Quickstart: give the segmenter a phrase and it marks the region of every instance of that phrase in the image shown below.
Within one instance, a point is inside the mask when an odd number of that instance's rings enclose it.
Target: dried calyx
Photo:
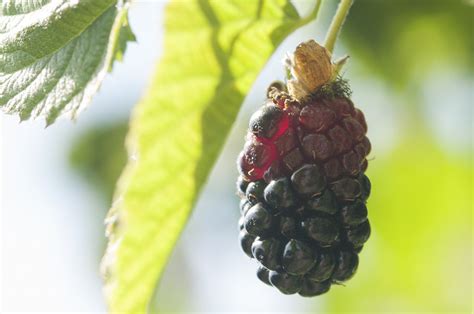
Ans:
[[[289,55],[286,62],[291,78],[287,81],[288,92],[293,98],[300,101],[317,92],[320,88],[338,80],[338,73],[347,60],[347,56],[340,59],[334,63],[331,62],[331,55],[327,49],[313,40],[309,40],[298,45],[293,54]]]

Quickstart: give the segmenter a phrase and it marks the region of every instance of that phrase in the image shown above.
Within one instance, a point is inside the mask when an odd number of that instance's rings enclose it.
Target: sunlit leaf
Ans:
[[[302,20],[290,2],[283,0],[248,1],[198,0],[194,1],[172,1],[166,9],[164,52],[150,87],[134,112],[128,142],[131,159],[119,183],[118,198],[108,217],[110,243],[103,264],[107,283],[106,290],[110,308],[113,312],[138,313],[145,310],[172,249],[188,218],[192,208],[222,147],[245,96],[260,71],[278,44],[292,31],[310,20],[314,14]]]

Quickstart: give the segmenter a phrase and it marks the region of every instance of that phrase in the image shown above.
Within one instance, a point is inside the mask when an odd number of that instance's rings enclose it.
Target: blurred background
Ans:
[[[354,103],[365,112],[373,148],[368,174],[374,188],[368,204],[373,234],[360,256],[361,261],[357,275],[344,286],[335,287],[326,295],[310,299],[283,295],[259,282],[255,275],[256,264],[241,253],[237,239],[238,200],[234,193],[234,184],[237,174],[235,159],[242,146],[249,116],[262,103],[266,86],[275,79],[284,79],[281,58],[301,41],[313,38],[322,41],[335,8],[333,1],[323,4],[318,22],[307,25],[285,40],[268,63],[247,97],[222,154],[175,250],[155,295],[152,307],[153,312],[223,312],[232,311],[291,312],[306,311],[326,313],[335,312],[472,312],[472,259],[473,247],[472,224],[473,130],[474,10],[473,1],[441,0],[356,0],[335,52],[336,57],[349,53],[351,58],[344,75],[352,83]],[[17,117],[1,115],[1,182],[2,312],[105,312],[106,308],[102,296],[99,264],[105,245],[103,220],[109,207],[115,182],[127,158],[123,146],[129,114],[145,88],[161,49],[164,1],[135,1],[130,13],[130,22],[138,41],[128,46],[124,62],[116,64],[90,107],[75,123],[63,119],[45,130],[43,121],[19,123]],[[307,12],[313,1],[294,1],[301,13]]]

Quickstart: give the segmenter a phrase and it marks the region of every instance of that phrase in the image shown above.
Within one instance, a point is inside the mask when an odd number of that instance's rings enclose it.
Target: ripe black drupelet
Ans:
[[[275,287],[285,294],[297,293],[306,297],[315,296],[327,292],[332,284],[346,281],[354,275],[359,263],[358,255],[370,234],[370,226],[367,217],[366,201],[370,193],[370,182],[364,173],[367,168],[367,156],[372,148],[366,135],[367,127],[363,113],[355,108],[348,95],[345,81],[337,80],[326,85],[323,90],[330,90],[334,92],[314,94],[302,101],[298,101],[287,94],[282,84],[269,88],[269,98],[265,105],[252,115],[245,147],[239,157],[238,164],[240,175],[237,183],[238,193],[241,198],[240,242],[243,252],[260,263],[256,274],[260,280]]]

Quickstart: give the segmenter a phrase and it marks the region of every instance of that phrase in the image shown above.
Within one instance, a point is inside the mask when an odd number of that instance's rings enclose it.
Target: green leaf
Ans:
[[[291,3],[283,0],[247,1],[200,0],[196,1],[173,1],[166,7],[164,52],[150,87],[134,113],[128,138],[128,149],[132,156],[128,165],[119,182],[116,202],[107,219],[110,242],[103,263],[109,308],[113,312],[138,313],[145,311],[165,265],[229,132],[245,96],[262,68],[279,43],[291,32],[315,16],[316,10],[307,18],[301,19]]]
[[[117,20],[116,24],[119,29],[118,32],[118,36],[114,36],[111,42],[112,54],[113,58],[110,58],[108,70],[111,71],[112,69],[113,63],[115,60],[122,61],[124,56],[128,41],[135,42],[136,38],[129,24],[128,19],[127,10],[122,10],[116,20]]]
[[[59,115],[67,115],[73,118],[86,107],[94,93],[98,90],[99,86],[115,57],[120,58],[125,46],[125,41],[132,37],[126,23],[127,4],[117,8],[116,0],[36,1],[8,0],[0,3],[0,106],[4,112],[12,114],[17,113],[23,121],[32,117],[44,116],[48,125],[54,122]]]

